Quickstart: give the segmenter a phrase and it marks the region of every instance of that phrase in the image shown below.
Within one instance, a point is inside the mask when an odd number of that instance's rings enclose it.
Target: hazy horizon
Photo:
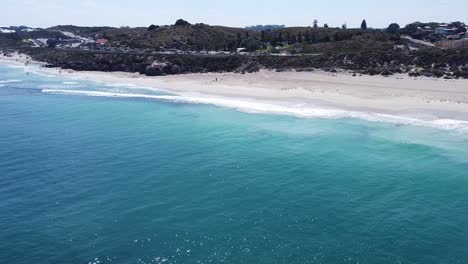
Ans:
[[[180,0],[174,0],[170,2],[142,0],[129,1],[117,0],[88,0],[73,2],[66,2],[59,0],[44,0],[40,2],[32,0],[17,1],[11,0],[4,0],[2,5],[3,13],[0,19],[0,26],[14,26],[25,25],[33,27],[48,27],[58,25],[105,26],[147,26],[151,24],[166,25],[173,24],[177,19],[181,18],[193,23],[201,23],[237,27],[273,24],[291,26],[310,26],[316,18],[319,22],[319,26],[325,23],[332,27],[338,27],[345,23],[350,27],[358,27],[363,19],[367,20],[369,27],[382,28],[394,22],[398,23],[402,26],[415,21],[428,22],[440,22],[467,21],[468,14],[458,14],[452,10],[464,3],[460,0],[446,0],[426,1],[418,0],[408,1],[398,0],[382,2],[366,0],[358,0],[351,2],[341,0],[319,1],[294,0],[289,2],[287,6],[277,0],[251,2],[246,0],[239,0],[235,3],[231,2],[226,3],[212,0],[203,0],[196,2]]]

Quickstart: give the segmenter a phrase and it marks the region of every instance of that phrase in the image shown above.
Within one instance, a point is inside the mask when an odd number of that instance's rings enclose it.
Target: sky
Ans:
[[[284,24],[288,26],[308,26],[313,24],[314,19],[318,20],[320,25],[327,23],[331,26],[340,26],[345,23],[350,27],[359,27],[362,20],[366,19],[369,27],[382,28],[394,22],[404,25],[416,21],[426,22],[433,21],[441,22],[460,21],[468,22],[468,13],[464,7],[467,0],[321,0],[238,0],[232,1],[208,0],[75,0],[0,0],[0,26],[19,25],[25,25],[33,27],[45,27],[69,24],[87,26],[149,26],[150,24],[165,25],[173,24],[177,19],[182,18],[192,23],[201,23],[239,27],[263,24]]]

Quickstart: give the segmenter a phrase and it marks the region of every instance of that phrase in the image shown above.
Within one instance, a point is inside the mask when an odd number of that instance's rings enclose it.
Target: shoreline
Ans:
[[[252,101],[283,105],[293,105],[299,108],[305,108],[313,106],[331,110],[345,110],[366,113],[372,113],[386,115],[395,115],[426,120],[443,119],[468,120],[468,80],[449,80],[420,77],[415,78],[404,75],[396,75],[388,77],[363,75],[354,77],[348,73],[329,73],[321,71],[307,72],[275,72],[267,70],[249,74],[229,73],[214,73],[192,74],[151,77],[136,73],[116,72],[82,72],[53,68],[45,68],[37,67],[45,63],[32,61],[28,56],[15,54],[11,57],[0,56],[0,63],[19,65],[29,67],[32,72],[78,79],[114,83],[121,83],[154,88],[177,94],[177,95]],[[31,61],[31,66],[24,65],[26,61]]]

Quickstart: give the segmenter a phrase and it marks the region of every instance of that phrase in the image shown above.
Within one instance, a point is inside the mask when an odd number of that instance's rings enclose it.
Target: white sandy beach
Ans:
[[[157,77],[149,77],[134,73],[80,72],[56,69],[41,68],[37,70],[43,73],[114,83],[125,83],[161,89],[179,94],[255,100],[273,102],[271,101],[291,102],[296,104],[310,104],[339,109],[348,109],[356,111],[389,114],[399,114],[424,116],[425,115],[441,119],[451,119],[468,120],[468,80],[448,80],[429,78],[412,78],[406,75],[398,75],[389,77],[377,76],[358,76],[354,77],[348,73],[331,74],[322,71],[308,72],[276,72],[265,70],[250,74],[222,73],[192,74]],[[23,56],[16,55],[12,57],[0,56],[0,62],[22,65],[30,58]]]

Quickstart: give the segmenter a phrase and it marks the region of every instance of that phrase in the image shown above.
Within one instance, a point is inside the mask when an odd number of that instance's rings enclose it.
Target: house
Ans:
[[[426,27],[418,27],[418,30],[422,32],[427,33],[429,34],[434,33],[434,29],[429,26],[424,26]]]
[[[14,33],[17,31],[14,30],[2,28],[0,28],[0,33],[5,33],[6,34],[10,33]]]
[[[97,39],[95,43],[100,45],[104,45],[108,43],[109,41],[108,39],[100,38],[102,39]]]
[[[443,27],[438,27],[437,29],[436,27],[435,33],[441,35],[445,36],[452,35],[456,34],[456,31],[459,29],[455,28]]]
[[[56,40],[48,40],[47,43],[50,46],[54,46],[58,48],[75,48],[81,45],[81,40],[77,39],[60,39]]]

